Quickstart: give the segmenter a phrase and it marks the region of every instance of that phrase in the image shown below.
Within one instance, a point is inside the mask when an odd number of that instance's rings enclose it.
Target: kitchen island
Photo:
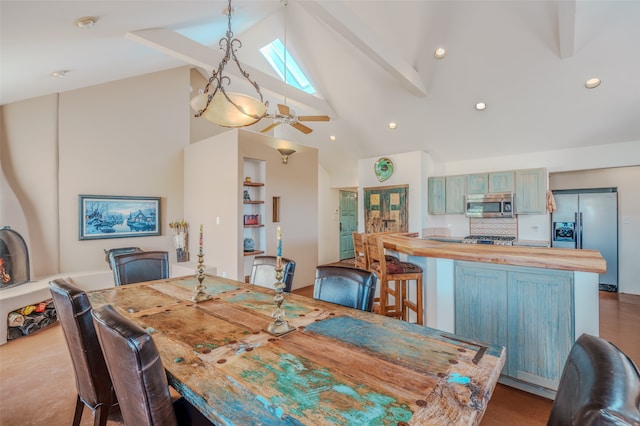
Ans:
[[[591,250],[560,249],[450,243],[386,234],[383,238],[385,248],[399,254],[401,259],[420,265],[424,271],[425,324],[430,327],[507,347],[507,361],[503,370],[501,382],[549,398],[554,397],[563,367],[572,345],[582,333],[599,335],[599,323],[598,274],[606,272],[606,263],[599,252]]]

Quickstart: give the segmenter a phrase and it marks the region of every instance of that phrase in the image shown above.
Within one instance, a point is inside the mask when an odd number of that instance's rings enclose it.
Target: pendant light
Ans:
[[[236,50],[242,46],[242,42],[234,37],[231,28],[231,18],[233,10],[231,6],[231,0],[229,0],[226,12],[228,19],[228,25],[225,37],[220,39],[219,46],[225,53],[217,68],[209,79],[205,89],[191,100],[191,106],[196,112],[195,117],[202,117],[215,124],[225,127],[242,127],[254,124],[266,115],[268,103],[264,101],[259,85],[251,79],[249,75],[241,66],[236,55]],[[259,98],[239,93],[225,91],[225,86],[230,86],[231,78],[223,73],[225,66],[231,62],[235,63],[243,78],[248,81],[255,90]]]

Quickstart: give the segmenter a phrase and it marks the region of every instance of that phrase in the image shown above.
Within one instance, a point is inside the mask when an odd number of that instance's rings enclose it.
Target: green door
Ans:
[[[352,237],[352,232],[357,231],[357,196],[356,192],[340,190],[339,206],[340,216],[340,260],[354,257],[354,251]]]

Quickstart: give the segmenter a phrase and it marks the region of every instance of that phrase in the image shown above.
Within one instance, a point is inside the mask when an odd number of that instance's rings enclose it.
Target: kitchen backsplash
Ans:
[[[470,218],[469,221],[470,231],[470,235],[486,235],[499,236],[518,237],[518,222],[517,218]]]

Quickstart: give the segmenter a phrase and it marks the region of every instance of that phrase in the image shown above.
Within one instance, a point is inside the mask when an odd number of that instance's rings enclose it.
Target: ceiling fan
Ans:
[[[287,102],[286,90],[288,69],[287,68],[287,18],[286,7],[288,4],[288,0],[281,0],[281,4],[285,5],[284,32],[284,64],[283,68],[284,104],[277,104],[277,112],[272,114],[268,114],[264,117],[272,118],[274,121],[272,124],[261,130],[262,133],[267,132],[279,125],[283,123],[287,124],[295,128],[305,134],[310,134],[313,130],[309,127],[301,123],[301,121],[329,121],[330,117],[326,115],[317,115],[299,116],[286,104]]]
[[[301,121],[329,121],[330,117],[326,115],[320,115],[298,116],[285,104],[277,104],[278,110],[276,114],[267,114],[266,117],[273,118],[274,122],[262,130],[263,133],[271,130],[277,126],[283,123],[290,125],[305,134],[308,134],[312,132],[311,128],[301,123]]]

